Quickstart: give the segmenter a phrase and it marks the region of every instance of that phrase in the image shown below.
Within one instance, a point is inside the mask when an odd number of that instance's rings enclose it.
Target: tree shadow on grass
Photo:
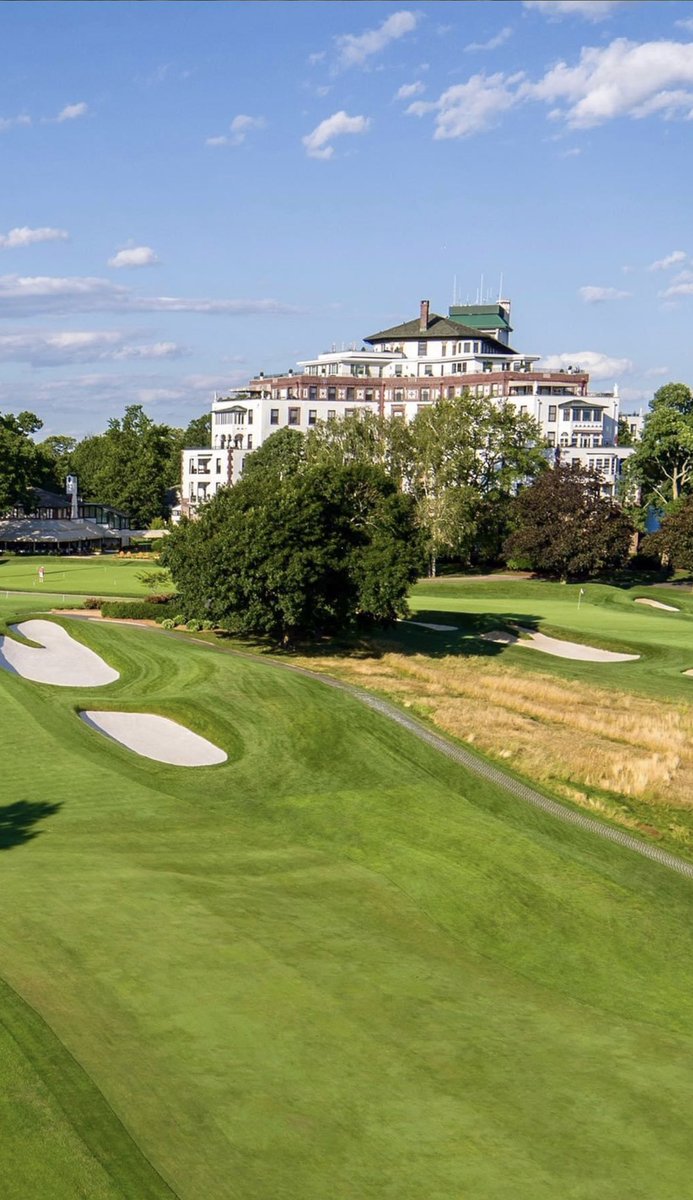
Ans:
[[[354,631],[340,636],[296,643],[290,650],[282,651],[275,645],[259,642],[253,647],[261,653],[285,654],[288,659],[297,654],[304,658],[341,658],[353,660],[376,660],[389,653],[408,655],[424,655],[432,659],[452,656],[485,658],[499,656],[508,648],[506,643],[485,641],[482,636],[497,630],[516,635],[526,630],[532,632],[538,631],[541,618],[535,615],[515,612],[485,614],[439,610],[418,610],[408,619],[389,626],[381,626],[365,631]],[[442,627],[438,629],[425,628],[428,624]]]
[[[7,850],[24,844],[38,836],[40,832],[33,828],[38,822],[58,812],[61,805],[42,802],[19,801],[0,807],[0,851]]]

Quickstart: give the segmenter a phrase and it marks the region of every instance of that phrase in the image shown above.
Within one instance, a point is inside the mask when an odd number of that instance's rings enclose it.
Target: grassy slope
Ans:
[[[72,623],[71,628],[123,671],[119,683],[92,693],[45,688],[0,673],[0,704],[7,747],[3,794],[12,800],[59,805],[33,828],[38,835],[0,854],[0,975],[42,1016],[108,1103],[87,1105],[84,1077],[67,1082],[75,1097],[49,1102],[52,1034],[26,1009],[24,1025],[46,1041],[40,1052],[0,1054],[0,1095],[23,1072],[25,1107],[10,1106],[0,1146],[0,1176],[11,1179],[9,1200],[165,1195],[143,1165],[108,1106],[180,1198],[391,1200],[545,1200],[680,1199],[689,1183],[693,1141],[688,1100],[691,1088],[690,883],[520,806],[344,696],[262,662],[249,663],[147,631]],[[227,748],[229,764],[201,771],[167,768],[136,758],[77,723],[73,709],[110,704],[177,715]],[[35,1162],[39,1122],[44,1174]],[[105,1155],[114,1167],[106,1181],[99,1165]]]
[[[60,556],[30,556],[0,557],[0,594],[5,591],[35,591],[38,595],[50,591],[60,595],[113,596],[142,596],[152,591],[137,578],[140,573],[159,569],[157,561],[145,558],[121,559],[109,556],[84,558],[72,558]],[[39,584],[37,574],[39,566],[43,566],[45,573],[45,583]]]

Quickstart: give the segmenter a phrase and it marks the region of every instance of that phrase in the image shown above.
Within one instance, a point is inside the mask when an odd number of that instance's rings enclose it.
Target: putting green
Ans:
[[[423,580],[413,588],[410,603],[415,615],[431,622],[449,621],[452,613],[457,615],[459,633],[435,644],[435,634],[416,637],[415,647],[438,655],[442,651],[470,653],[479,652],[479,636],[498,627],[498,618],[511,625],[515,623],[550,635],[640,657],[636,663],[595,663],[553,659],[548,655],[531,655],[519,645],[498,649],[515,665],[578,679],[650,695],[691,700],[693,692],[682,672],[693,667],[693,596],[688,589],[633,587],[627,589],[598,584],[564,585],[535,581],[474,582],[473,577],[465,581]],[[681,611],[673,613],[634,602],[641,597],[676,605]],[[411,645],[415,635],[407,634]]]
[[[69,595],[100,596],[143,596],[156,590],[173,591],[173,586],[161,589],[148,587],[138,578],[140,574],[160,569],[156,560],[144,558],[130,559],[111,556],[94,556],[85,558],[57,556],[22,556],[9,557],[0,555],[0,597],[7,591],[27,591],[39,597],[45,592]],[[38,571],[41,566],[44,571],[44,581],[39,580]]]
[[[693,1163],[690,963],[693,958],[689,881],[527,808],[466,772],[352,698],[260,660],[248,661],[155,631],[71,622],[70,630],[121,672],[119,681],[97,691],[60,689],[0,675],[0,708],[5,748],[0,825],[0,977],[0,1175],[7,1200],[141,1197],[376,1200],[502,1200],[594,1200],[681,1200]],[[229,763],[193,772],[149,762],[83,727],[75,712],[92,707],[154,711],[179,720],[226,750]]]

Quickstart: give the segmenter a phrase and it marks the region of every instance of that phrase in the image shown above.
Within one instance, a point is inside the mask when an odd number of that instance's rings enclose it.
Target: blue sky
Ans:
[[[0,410],[38,412],[46,433],[97,433],[129,403],[142,403],[154,419],[182,425],[208,407],[211,392],[237,386],[257,371],[285,370],[297,361],[414,316],[423,297],[444,314],[456,291],[462,302],[502,291],[513,301],[514,346],[553,365],[580,363],[592,368],[595,390],[619,383],[628,410],[637,410],[665,380],[692,380],[693,246],[690,212],[693,128],[693,2],[617,3],[602,0],[391,3],[365,2],[125,3],[3,3],[0,51]]]

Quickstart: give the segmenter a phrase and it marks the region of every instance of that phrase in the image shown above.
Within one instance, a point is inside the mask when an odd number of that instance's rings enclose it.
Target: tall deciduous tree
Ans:
[[[629,518],[611,498],[602,496],[598,475],[580,468],[559,465],[539,477],[534,484],[521,492],[512,504],[516,529],[506,541],[506,552],[510,558],[520,558],[538,573],[561,579],[581,579],[608,572],[623,566],[628,556],[634,530]]]
[[[128,513],[136,526],[146,526],[155,518],[165,515],[166,490],[174,483],[172,475],[176,434],[169,426],[156,424],[145,414],[141,406],[131,406],[126,409],[123,419],[110,419],[106,433],[85,439],[76,446],[70,458],[80,479],[80,490],[85,499],[112,505]]]
[[[298,637],[332,634],[351,625],[392,620],[406,611],[406,593],[420,570],[421,556],[412,498],[402,493],[380,468],[360,464],[336,468],[315,465],[280,479],[273,470],[257,470],[211,499],[196,522],[184,523],[171,533],[162,552],[162,564],[168,567],[177,585],[185,615],[225,623],[238,632],[268,635],[284,645]]]
[[[693,489],[693,396],[687,384],[669,383],[660,388],[655,394],[650,404],[650,411],[646,417],[642,437],[627,464],[627,476],[640,487],[643,502],[663,509]]]
[[[641,548],[642,552],[647,555],[657,556],[668,565],[678,569],[693,571],[693,496],[687,496],[672,507],[663,520],[660,529],[644,538]]]
[[[31,435],[37,432],[42,426],[40,419],[30,412],[22,412],[17,415],[11,414],[0,415],[0,513],[5,511],[13,504],[28,504],[31,498],[31,488],[39,483],[42,471],[42,461]]]
[[[430,565],[433,574],[438,555],[449,554],[469,559],[480,540],[483,529],[487,538],[495,524],[502,540],[512,495],[520,482],[533,478],[547,469],[540,429],[534,421],[511,405],[466,393],[453,399],[442,400],[418,413],[411,425],[413,471],[412,488],[418,501],[421,523],[428,533]]]

